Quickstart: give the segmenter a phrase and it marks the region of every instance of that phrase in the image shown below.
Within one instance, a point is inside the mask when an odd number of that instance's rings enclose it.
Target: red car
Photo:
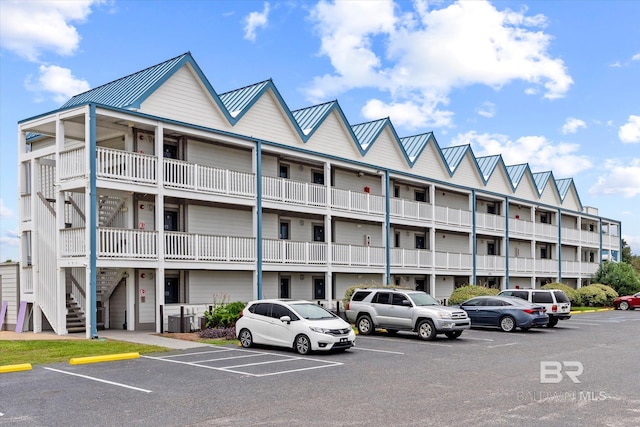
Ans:
[[[615,309],[626,310],[637,308],[640,308],[640,292],[633,295],[619,297],[614,300],[614,305]]]

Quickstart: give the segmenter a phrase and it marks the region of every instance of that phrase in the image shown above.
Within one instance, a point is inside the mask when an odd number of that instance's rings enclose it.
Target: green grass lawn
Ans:
[[[99,356],[112,354],[136,352],[142,354],[168,351],[169,349],[162,347],[117,341],[103,340],[49,340],[19,341],[1,340],[0,345],[0,366],[29,363],[33,365],[61,362],[67,362],[72,358],[78,357]]]

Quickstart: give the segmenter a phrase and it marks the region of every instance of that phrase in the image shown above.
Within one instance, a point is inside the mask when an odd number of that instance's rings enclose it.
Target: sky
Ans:
[[[441,148],[470,143],[476,157],[501,154],[507,165],[529,163],[533,172],[552,171],[555,178],[573,178],[582,204],[598,208],[601,216],[622,221],[622,235],[634,254],[640,255],[640,7],[640,1],[479,1],[252,1],[134,1],[130,0],[22,1],[0,0],[0,260],[19,260],[19,232],[17,170],[17,122],[56,109],[74,95],[190,51],[216,92],[223,93],[271,78],[291,111],[337,99],[349,123],[355,124],[389,117],[400,137],[432,131]]]

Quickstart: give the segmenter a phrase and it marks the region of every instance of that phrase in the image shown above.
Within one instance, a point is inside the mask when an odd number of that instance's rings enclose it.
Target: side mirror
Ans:
[[[290,316],[281,316],[280,319],[281,322],[286,322],[288,325],[291,321],[291,320]]]
[[[406,300],[403,300],[402,303],[403,306],[409,306],[410,308],[411,304],[410,301]]]

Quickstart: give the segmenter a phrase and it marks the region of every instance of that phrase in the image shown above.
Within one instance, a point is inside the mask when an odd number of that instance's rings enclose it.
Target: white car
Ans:
[[[343,351],[354,346],[356,337],[351,325],[339,317],[315,303],[302,300],[271,299],[248,302],[236,324],[236,332],[241,345],[246,348],[250,347],[254,344],[270,345],[291,348],[303,355],[313,351],[328,351],[332,350]]]

